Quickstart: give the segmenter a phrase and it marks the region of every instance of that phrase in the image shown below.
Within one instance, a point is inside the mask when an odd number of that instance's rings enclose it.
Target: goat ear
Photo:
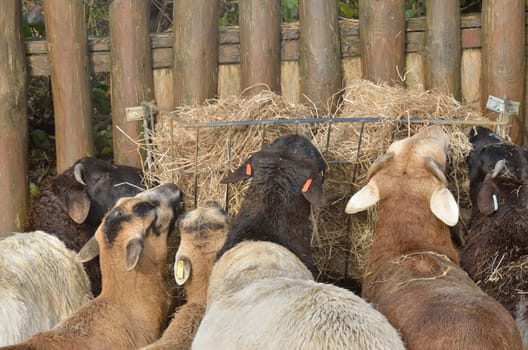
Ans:
[[[455,199],[450,191],[446,187],[442,186],[434,191],[430,199],[430,208],[434,215],[448,226],[454,226],[458,222],[459,214],[459,210],[458,205]]]
[[[177,253],[175,259],[174,270],[174,274],[176,283],[180,286],[186,283],[190,276],[192,266],[190,261],[187,257],[182,254]]]
[[[66,200],[66,209],[71,219],[72,219],[78,224],[82,224],[86,219],[88,215],[90,207],[90,200],[87,193],[83,190],[73,190],[68,193]]]
[[[94,234],[85,244],[78,253],[77,256],[77,260],[82,263],[88,262],[94,258],[99,255],[99,246],[96,240]]]
[[[237,182],[247,179],[253,175],[253,169],[250,160],[247,160],[245,163],[238,168],[232,173],[223,178],[220,182],[221,184],[225,184]]]
[[[477,197],[477,206],[480,212],[485,215],[489,215],[493,213],[498,207],[498,197],[493,198],[494,194],[496,196],[495,192],[498,192],[492,177],[489,173],[485,178],[479,191]]]
[[[354,194],[349,200],[344,211],[348,214],[352,214],[357,213],[363,211],[376,204],[380,199],[379,190],[373,178],[362,189]]]
[[[127,243],[126,250],[126,262],[125,266],[127,271],[133,270],[136,266],[143,250],[143,239],[139,238],[133,238]]]
[[[307,201],[308,200],[312,205],[319,206],[323,206],[325,203],[325,197],[323,188],[322,177],[320,174],[316,174],[308,178],[305,182],[301,190],[301,192]]]

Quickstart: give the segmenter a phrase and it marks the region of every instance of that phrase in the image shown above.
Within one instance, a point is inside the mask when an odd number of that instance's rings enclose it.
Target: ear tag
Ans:
[[[177,265],[177,269],[176,274],[178,279],[183,279],[184,275],[184,261],[182,260],[178,260]]]
[[[497,211],[499,208],[498,204],[498,200],[496,194],[493,194],[492,196],[494,208],[494,211]]]
[[[251,176],[252,174],[252,169],[251,164],[248,163],[246,166],[246,170],[245,172],[247,176]]]
[[[308,178],[305,183],[302,189],[302,192],[305,193],[308,191],[312,183],[312,179],[310,178]]]

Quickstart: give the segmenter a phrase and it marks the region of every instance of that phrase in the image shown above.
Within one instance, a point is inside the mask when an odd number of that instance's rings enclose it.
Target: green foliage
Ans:
[[[298,20],[298,0],[281,0],[281,16],[283,21],[285,22],[289,22],[293,21]]]

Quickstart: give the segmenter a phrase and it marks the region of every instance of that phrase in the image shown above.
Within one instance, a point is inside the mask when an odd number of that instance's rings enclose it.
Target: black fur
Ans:
[[[310,244],[312,233],[309,220],[311,204],[307,198],[314,199],[314,204],[322,205],[322,174],[327,166],[318,150],[304,137],[297,135],[286,135],[275,140],[272,144],[264,146],[260,151],[251,156],[245,164],[250,163],[252,170],[251,183],[245,194],[244,199],[238,214],[235,218],[224,245],[217,254],[217,258],[221,257],[225,252],[239,243],[248,240],[269,241],[277,243],[287,248],[299,257],[312,272],[316,272]],[[300,191],[310,177],[313,181],[309,191],[315,191],[314,197],[310,197]],[[225,179],[236,181],[245,177],[242,173],[244,169],[244,165]]]

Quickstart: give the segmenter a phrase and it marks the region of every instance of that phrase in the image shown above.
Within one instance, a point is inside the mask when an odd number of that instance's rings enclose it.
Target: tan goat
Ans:
[[[363,282],[363,297],[374,304],[400,332],[409,349],[503,349],[524,349],[519,331],[511,315],[497,302],[482,291],[459,266],[458,256],[451,241],[448,225],[456,224],[458,217],[458,205],[446,186],[447,182],[444,172],[448,146],[448,135],[438,126],[425,129],[410,138],[394,142],[385,154],[370,167],[368,184],[351,198],[346,207],[347,213],[355,213],[366,209],[379,202],[378,215],[373,242]]]
[[[79,259],[83,261],[89,260],[99,253],[102,273],[102,292],[97,298],[89,302],[51,331],[36,334],[20,344],[4,348],[9,349],[132,349],[147,345],[159,337],[167,317],[168,295],[163,285],[161,275],[165,265],[167,253],[167,237],[174,227],[176,219],[182,208],[183,195],[175,185],[167,184],[141,193],[133,197],[119,199],[113,208],[105,217],[94,236],[79,253]]]
[[[179,248],[176,254],[174,269],[175,280],[180,285],[185,285],[185,290],[187,302],[177,310],[170,324],[159,340],[144,349],[152,350],[156,349],[179,350],[190,349],[192,341],[205,312],[209,279],[216,254],[224,243],[229,225],[227,216],[215,202],[207,206],[198,208],[186,214],[180,223],[180,230],[181,238]]]

